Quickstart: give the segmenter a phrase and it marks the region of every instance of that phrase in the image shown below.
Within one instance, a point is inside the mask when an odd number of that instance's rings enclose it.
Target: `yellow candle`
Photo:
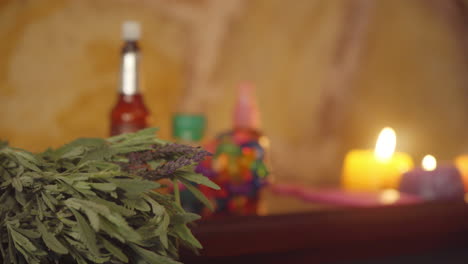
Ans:
[[[457,168],[460,172],[461,173],[465,189],[465,192],[468,192],[468,154],[464,154],[466,155],[461,155],[456,158],[455,163],[455,164]]]
[[[397,188],[402,174],[413,167],[413,162],[411,157],[405,153],[395,152],[396,142],[396,135],[393,129],[389,128],[384,128],[380,134],[377,141],[375,151],[367,150],[353,150],[348,153],[345,158],[343,167],[342,182],[344,188],[350,190],[370,191],[391,188]]]

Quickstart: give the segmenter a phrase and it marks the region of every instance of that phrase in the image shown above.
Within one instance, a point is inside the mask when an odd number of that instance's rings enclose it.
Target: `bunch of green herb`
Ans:
[[[155,129],[147,129],[136,133],[122,135],[105,139],[79,139],[54,150],[50,149],[40,154],[35,154],[0,143],[0,263],[80,263],[177,263],[179,244],[195,250],[202,247],[186,225],[198,219],[198,215],[185,212],[179,204],[178,191],[178,181],[182,183],[210,207],[208,200],[196,189],[195,184],[203,184],[216,189],[220,188],[205,177],[194,172],[194,168],[208,153],[201,149],[162,141],[155,137]],[[153,180],[167,179],[174,182],[174,195],[153,191],[163,186]]]

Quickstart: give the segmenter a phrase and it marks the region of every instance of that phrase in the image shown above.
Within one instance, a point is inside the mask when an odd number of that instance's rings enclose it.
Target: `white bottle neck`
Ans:
[[[127,50],[126,51],[124,47],[124,52],[122,53],[121,66],[121,81],[119,91],[121,94],[128,95],[133,95],[139,93],[138,67],[139,61],[139,52],[137,49]]]

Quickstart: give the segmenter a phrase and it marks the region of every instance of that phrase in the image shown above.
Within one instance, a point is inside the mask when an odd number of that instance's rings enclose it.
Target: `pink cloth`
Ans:
[[[387,206],[419,203],[423,200],[415,196],[399,193],[399,197],[394,203],[386,203],[382,202],[382,197],[383,191],[369,192],[354,192],[337,189],[316,189],[298,185],[282,184],[273,184],[269,187],[274,193],[296,197],[308,202],[357,207],[366,207]]]

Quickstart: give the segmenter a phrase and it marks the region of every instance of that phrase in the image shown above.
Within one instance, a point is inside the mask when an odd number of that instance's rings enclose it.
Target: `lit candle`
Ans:
[[[395,152],[396,144],[396,134],[394,130],[390,128],[384,128],[380,134],[377,140],[375,151],[369,150],[353,150],[348,153],[345,158],[343,168],[342,181],[344,189],[352,190],[371,191],[389,188],[397,188],[401,175],[413,167],[413,163],[411,158],[408,154]]]
[[[455,162],[456,166],[460,172],[462,176],[462,179],[464,183],[465,192],[468,192],[468,156],[466,153],[465,155],[461,155],[456,158]]]
[[[435,157],[431,155],[426,155],[422,161],[422,168],[417,168],[406,173],[402,177],[401,183],[399,188],[401,192],[418,196],[427,200],[442,199],[451,199],[453,198],[464,199],[464,189],[460,173],[454,165],[447,164],[440,166],[437,165],[437,161]]]

